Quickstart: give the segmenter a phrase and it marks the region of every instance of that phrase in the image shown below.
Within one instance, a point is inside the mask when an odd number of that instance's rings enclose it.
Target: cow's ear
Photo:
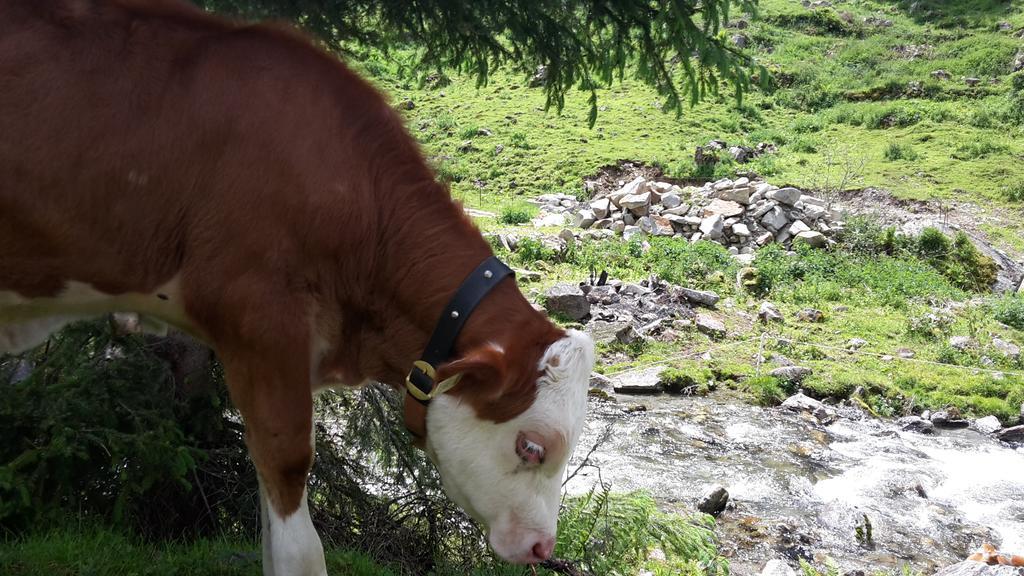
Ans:
[[[462,381],[468,380],[486,384],[497,384],[503,381],[507,372],[507,361],[505,351],[500,347],[493,344],[486,344],[472,349],[460,358],[439,367],[437,374],[437,381],[440,382],[456,375],[462,375]]]

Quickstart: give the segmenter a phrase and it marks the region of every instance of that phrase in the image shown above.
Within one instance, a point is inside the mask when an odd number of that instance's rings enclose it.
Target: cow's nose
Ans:
[[[533,546],[532,551],[537,558],[542,561],[550,557],[555,547],[555,539],[552,537],[547,537]]]

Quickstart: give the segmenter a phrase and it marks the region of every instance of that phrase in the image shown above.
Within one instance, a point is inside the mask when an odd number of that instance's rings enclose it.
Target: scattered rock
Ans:
[[[630,395],[648,395],[661,393],[663,390],[659,380],[660,369],[646,370],[639,372],[627,372],[620,378],[613,382],[613,389],[615,393]]]
[[[968,420],[961,418],[944,410],[940,410],[931,414],[929,420],[935,427],[953,429],[969,427],[970,423]]]
[[[948,71],[941,69],[936,70],[931,72],[932,79],[940,80],[952,80],[952,76]]]
[[[907,348],[901,348],[897,351],[897,355],[901,358],[906,359],[910,359],[915,357],[916,355],[915,351]]]
[[[702,313],[698,313],[696,320],[696,326],[699,331],[713,338],[724,338],[727,332],[725,324],[721,321],[709,315]]]
[[[415,103],[410,99],[406,99],[399,103],[398,108],[402,110],[413,110],[415,107]]]
[[[1003,429],[995,434],[996,438],[1004,442],[1013,443],[1024,443],[1024,424]]]
[[[699,511],[716,517],[724,511],[729,501],[729,494],[724,487],[718,486],[708,492],[696,506]]]
[[[971,87],[977,86],[981,83],[981,79],[976,77],[968,77],[964,79],[965,84]]]
[[[590,378],[589,383],[590,389],[609,390],[613,388],[612,380],[606,376],[603,375],[596,372],[592,372]]]
[[[973,339],[967,336],[952,336],[948,342],[949,346],[957,350],[963,351],[976,347]]]
[[[930,434],[934,433],[934,427],[933,423],[918,416],[906,416],[897,420],[897,425],[904,431],[914,432],[926,434]]]
[[[784,322],[784,317],[775,305],[766,301],[761,304],[758,311],[758,318],[762,323],[777,322]]]
[[[770,371],[770,375],[790,383],[799,383],[814,372],[811,368],[800,366],[784,366]]]
[[[797,576],[796,572],[783,561],[778,559],[774,559],[767,562],[760,574],[760,576]]]
[[[832,423],[839,417],[835,410],[825,405],[821,402],[798,392],[784,401],[780,407],[791,411],[808,413],[812,415],[821,423],[825,425]],[[772,374],[781,370],[791,370],[799,367],[778,368],[772,372]]]
[[[805,243],[813,247],[818,248],[824,247],[828,243],[828,239],[821,232],[809,230],[796,234],[794,238],[794,243],[799,242]]]
[[[820,310],[809,308],[801,310],[797,313],[796,318],[798,321],[815,323],[819,323],[824,321],[824,313]]]
[[[851,338],[847,343],[847,347],[852,350],[857,350],[869,343],[865,340],[860,338]]]
[[[1020,347],[1013,343],[1005,341],[998,337],[994,337],[992,340],[992,346],[1005,357],[1012,359],[1018,359],[1021,355],[1021,351]]]
[[[996,565],[991,565],[969,560],[967,560],[947,567],[934,574],[934,576],[1024,576],[1024,569],[1010,566]]]
[[[550,288],[546,293],[545,307],[548,312],[554,314],[559,314],[575,321],[580,321],[589,315],[591,305],[579,286],[566,283],[560,283]]]
[[[679,294],[687,300],[695,304],[711,308],[715,307],[720,299],[718,294],[712,291],[700,291],[682,287],[676,288]]]
[[[792,187],[787,187],[774,191],[773,198],[776,201],[789,206],[795,206],[800,199],[802,195],[801,191]]]
[[[973,428],[984,434],[991,434],[1000,430],[1002,426],[998,418],[995,416],[990,415],[983,418],[978,419],[973,422]]]

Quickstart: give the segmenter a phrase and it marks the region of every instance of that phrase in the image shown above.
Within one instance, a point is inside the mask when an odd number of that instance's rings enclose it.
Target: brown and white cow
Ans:
[[[313,453],[311,442],[312,396],[318,388],[377,380],[400,386],[424,347],[444,307],[468,273],[493,253],[432,173],[399,117],[370,85],[298,33],[279,27],[234,23],[212,17],[179,0],[0,0],[0,352],[25,350],[68,321],[118,310],[133,311],[163,320],[210,343],[224,365],[232,399],[246,420],[248,444],[262,487],[264,572],[280,576],[325,574],[323,552],[306,507],[305,484]],[[586,335],[557,328],[531,307],[508,277],[484,298],[459,335],[451,361],[437,368],[439,380],[462,373],[462,382],[424,409],[410,408],[411,427],[426,430],[424,448],[439,468],[448,495],[488,527],[490,544],[501,557],[524,564],[550,556],[555,535],[561,477],[582,428],[593,348]]]

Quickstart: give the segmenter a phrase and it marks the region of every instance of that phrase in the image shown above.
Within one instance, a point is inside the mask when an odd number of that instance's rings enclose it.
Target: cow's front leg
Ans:
[[[312,396],[310,378],[309,351],[299,344],[304,340],[299,338],[289,341],[283,338],[275,349],[246,349],[232,348],[221,353],[226,376],[233,400],[245,419],[247,444],[260,480],[263,553],[263,570],[265,576],[326,576],[326,570],[322,546],[309,515],[306,494],[306,483],[313,456],[312,417]]]

